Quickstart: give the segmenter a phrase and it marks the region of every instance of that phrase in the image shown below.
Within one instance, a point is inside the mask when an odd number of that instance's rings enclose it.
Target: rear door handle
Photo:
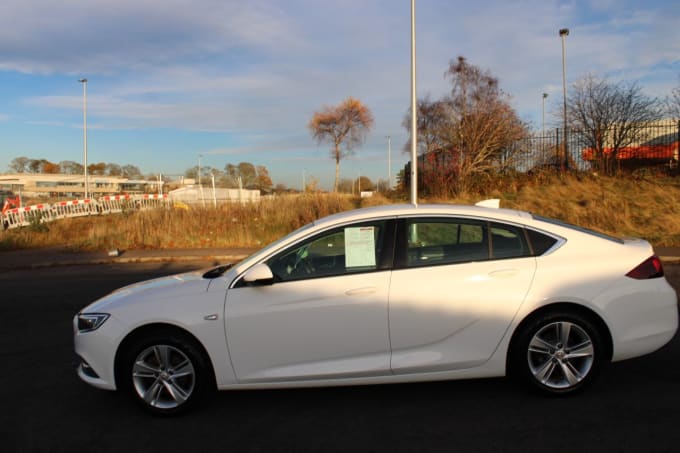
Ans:
[[[489,273],[489,276],[495,278],[509,278],[514,276],[518,274],[518,269],[498,269],[500,270],[493,271]]]
[[[364,287],[360,288],[352,289],[346,291],[345,294],[349,296],[355,296],[366,295],[374,293],[377,291],[377,287]]]

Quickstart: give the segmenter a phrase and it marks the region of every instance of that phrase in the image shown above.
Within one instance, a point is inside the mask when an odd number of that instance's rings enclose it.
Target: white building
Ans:
[[[26,173],[16,173],[12,174],[0,174],[0,189],[9,190],[15,193],[27,196],[76,197],[81,198],[85,192],[84,175],[50,174]],[[116,194],[155,193],[162,189],[163,182],[156,181],[136,180],[121,177],[88,175],[89,196],[94,197]]]

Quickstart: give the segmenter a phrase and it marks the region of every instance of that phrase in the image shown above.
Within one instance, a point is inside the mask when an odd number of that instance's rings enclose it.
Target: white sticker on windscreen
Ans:
[[[345,240],[345,264],[347,268],[372,266],[376,266],[375,247],[375,237],[374,233],[375,227],[369,226],[364,227],[344,228]]]

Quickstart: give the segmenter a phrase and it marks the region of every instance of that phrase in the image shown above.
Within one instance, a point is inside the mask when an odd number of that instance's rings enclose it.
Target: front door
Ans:
[[[272,382],[306,379],[337,379],[390,374],[390,347],[388,329],[388,295],[391,276],[390,263],[383,259],[387,241],[386,228],[389,220],[345,226],[321,233],[308,240],[295,244],[267,261],[275,276],[273,285],[251,287],[238,284],[228,291],[225,311],[227,343],[237,377],[241,383]]]

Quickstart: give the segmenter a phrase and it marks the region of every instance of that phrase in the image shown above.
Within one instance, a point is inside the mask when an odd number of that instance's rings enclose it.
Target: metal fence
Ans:
[[[632,170],[649,167],[662,167],[673,170],[678,168],[678,144],[680,140],[680,121],[666,121],[635,127],[630,126],[625,131],[615,127],[596,133],[590,131],[568,130],[566,144],[563,129],[547,130],[545,135],[539,134],[516,142],[507,153],[509,166],[521,172],[529,172],[542,169],[566,169],[586,171],[602,169],[605,165],[614,170]],[[620,136],[627,134],[628,139],[621,141]]]

